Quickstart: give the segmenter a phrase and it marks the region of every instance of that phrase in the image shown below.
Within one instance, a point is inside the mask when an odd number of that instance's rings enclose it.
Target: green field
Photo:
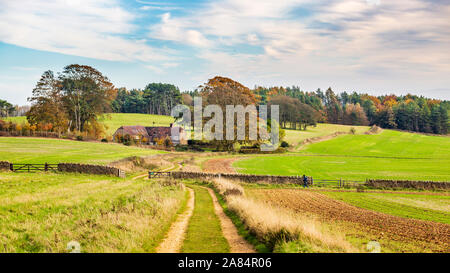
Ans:
[[[335,199],[340,200],[353,205],[359,207],[401,217],[432,221],[450,224],[450,196],[427,195],[413,194],[398,194],[376,193],[339,192],[321,192],[324,194]]]
[[[238,172],[250,174],[293,175],[308,175],[318,179],[343,179],[364,180],[368,178],[377,179],[396,179],[442,181],[450,181],[450,137],[430,136],[386,130],[378,135],[344,135],[328,141],[307,145],[301,153],[285,155],[263,156],[248,158],[235,162],[234,166]]]
[[[171,123],[175,122],[173,118],[169,116],[153,115],[144,114],[122,113],[114,113],[105,115],[98,120],[103,123],[107,128],[107,134],[112,135],[119,127],[124,126],[138,125],[147,126],[170,126],[170,122]]]
[[[111,136],[119,127],[124,126],[138,125],[147,126],[168,126],[173,122],[173,118],[169,116],[153,115],[146,114],[124,113],[113,113],[109,114],[106,114],[101,117],[99,117],[99,121],[106,126],[106,132],[107,136]],[[2,119],[13,122],[18,123],[22,123],[27,122],[26,117],[12,117],[8,118],[2,118]]]
[[[337,132],[344,132],[349,133],[351,128],[355,128],[356,134],[362,134],[371,128],[367,126],[352,126],[333,124],[326,124],[320,123],[315,127],[307,127],[307,131],[294,130],[290,130],[286,129],[285,141],[291,145],[296,146],[305,139],[326,136],[331,135]]]
[[[339,155],[362,156],[393,157],[416,158],[450,159],[450,137],[446,136],[429,136],[420,134],[400,132],[389,130],[384,130],[381,134],[375,135],[345,135],[326,141],[306,146],[301,153],[314,154]]]
[[[12,122],[21,124],[22,123],[27,123],[27,121],[26,116],[20,116],[16,117],[7,117],[9,118],[4,117],[0,118],[1,119],[7,121],[12,121]]]
[[[75,241],[81,244],[81,252],[153,252],[164,236],[185,198],[185,192],[176,186],[163,186],[158,183],[149,183],[143,180],[138,181],[102,176],[63,174],[30,174],[0,173],[0,238],[1,252],[68,252],[67,245],[70,241]]]
[[[63,163],[61,162],[74,163],[107,164],[113,161],[133,156],[147,156],[162,153],[160,151],[135,147],[128,147],[123,145],[110,143],[88,142],[82,142],[69,140],[36,138],[31,138],[25,137],[21,138],[7,137],[0,137],[0,161],[8,161],[14,163]]]

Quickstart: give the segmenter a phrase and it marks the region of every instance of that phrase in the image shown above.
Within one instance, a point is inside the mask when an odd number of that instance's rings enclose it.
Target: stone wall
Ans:
[[[6,171],[10,170],[10,163],[5,161],[0,161],[0,171]]]
[[[423,181],[406,181],[384,180],[368,180],[365,185],[372,188],[409,188],[416,189],[431,190],[442,189],[446,190],[450,189],[450,182],[445,182]]]
[[[281,176],[259,175],[235,174],[218,174],[198,172],[172,172],[171,175],[173,178],[182,179],[208,179],[221,177],[225,179],[233,180],[237,180],[248,183],[261,183],[284,184],[303,184],[302,177],[300,176]]]
[[[58,165],[58,171],[63,172],[69,172],[84,173],[88,174],[105,175],[110,175],[120,177],[125,177],[125,172],[117,168],[113,167],[97,165],[80,164],[66,163],[61,163],[59,164]]]

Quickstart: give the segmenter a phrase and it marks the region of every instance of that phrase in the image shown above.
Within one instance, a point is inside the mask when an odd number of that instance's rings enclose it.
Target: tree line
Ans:
[[[303,104],[310,106],[308,113],[313,113],[311,108],[315,111],[314,114],[309,114],[311,123],[318,122],[326,122],[335,124],[356,125],[377,125],[383,128],[396,129],[426,133],[443,134],[448,134],[449,123],[448,114],[450,110],[450,102],[427,98],[410,94],[403,96],[390,95],[374,96],[367,94],[360,94],[356,92],[350,93],[344,92],[337,94],[330,88],[324,92],[319,89],[314,92],[307,92],[303,91],[298,87],[294,86],[285,88],[281,87],[256,87],[252,90],[259,98],[261,103],[266,104],[275,101],[281,105],[286,105],[286,108],[294,109],[295,113],[290,113],[291,110],[285,111],[280,118],[284,124],[296,130],[295,122],[299,123],[301,119],[305,117],[304,111],[305,107]]]
[[[22,106],[14,105],[11,103],[5,100],[0,99],[0,117],[9,117],[22,116],[26,114],[26,112],[28,112],[30,108],[29,106]]]
[[[171,84],[157,83],[150,83],[142,90],[138,89],[126,90],[126,88],[119,88],[118,91],[117,96],[112,103],[112,111],[118,113],[138,113],[162,115],[170,115],[172,108],[181,103],[181,93],[178,87]]]
[[[350,93],[344,92],[337,95],[330,87],[325,92],[319,89],[313,92],[306,92],[296,86],[288,87],[265,87],[257,86],[252,89],[228,78],[215,77],[195,90],[181,93],[176,85],[161,83],[150,83],[143,89],[116,88],[107,77],[97,70],[89,66],[73,64],[64,67],[63,71],[56,74],[52,71],[45,71],[36,85],[29,100],[31,107],[18,107],[0,99],[0,116],[5,117],[16,114],[20,111],[26,112],[27,119],[31,128],[42,128],[59,134],[63,132],[85,132],[96,137],[104,133],[104,128],[98,121],[98,117],[106,113],[114,112],[121,113],[139,113],[165,115],[170,115],[172,108],[181,103],[192,107],[193,97],[200,96],[204,98],[205,105],[213,103],[223,106],[227,102],[245,103],[258,105],[280,105],[280,124],[282,128],[306,130],[308,126],[313,126],[320,122],[351,125],[376,125],[386,128],[438,134],[447,134],[449,125],[448,114],[450,107],[450,102],[426,98],[422,96],[409,95],[401,96],[392,95],[374,96],[368,94]],[[10,124],[8,128],[17,127]]]

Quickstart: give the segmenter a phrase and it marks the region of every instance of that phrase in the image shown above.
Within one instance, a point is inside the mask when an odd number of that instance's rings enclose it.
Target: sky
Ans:
[[[216,75],[229,77],[251,88],[255,86],[298,86],[307,92],[330,87],[337,92],[366,92],[374,95],[411,93],[439,99],[450,99],[450,0],[249,0],[171,0],[167,1],[159,0],[0,0],[0,98],[21,105],[25,104],[40,76],[48,69],[58,73],[67,65],[76,63],[93,66],[109,78],[116,87],[141,88],[152,82],[174,83],[181,91],[192,90]]]

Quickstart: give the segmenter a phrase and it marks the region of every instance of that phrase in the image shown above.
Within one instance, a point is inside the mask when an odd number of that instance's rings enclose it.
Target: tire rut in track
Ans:
[[[316,192],[305,190],[276,189],[266,190],[261,190],[252,190],[256,197],[278,206],[285,207],[293,210],[299,212],[307,213],[316,215],[326,220],[334,220],[350,222],[357,224],[370,232],[374,232],[390,239],[404,241],[417,241],[427,246],[434,251],[439,252],[450,252],[450,225],[429,221],[404,218],[356,207],[341,201],[338,201]]]
[[[253,246],[240,236],[237,229],[230,219],[224,212],[218,201],[218,200],[213,190],[209,188],[206,188],[211,196],[213,202],[215,213],[220,221],[223,234],[229,244],[231,253],[255,253]]]
[[[195,197],[194,190],[187,188],[189,192],[189,200],[187,201],[187,205],[186,209],[183,213],[178,216],[174,223],[170,227],[165,239],[162,242],[157,248],[156,251],[158,253],[179,253],[183,243],[185,236],[186,231],[189,223],[189,220],[193,214]]]

